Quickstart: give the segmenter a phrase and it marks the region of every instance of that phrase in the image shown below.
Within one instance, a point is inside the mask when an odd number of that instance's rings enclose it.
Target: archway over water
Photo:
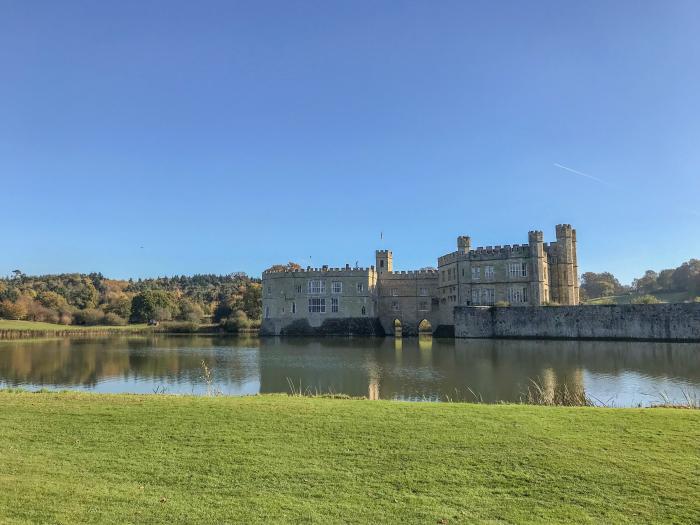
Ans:
[[[432,325],[431,324],[427,319],[423,319],[419,324],[418,327],[418,331],[419,335],[432,335],[433,331]]]
[[[395,319],[393,323],[394,327],[394,333],[395,337],[402,337],[402,325],[400,320],[399,319]]]

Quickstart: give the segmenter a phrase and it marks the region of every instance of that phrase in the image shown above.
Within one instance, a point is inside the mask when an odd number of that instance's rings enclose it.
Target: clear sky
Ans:
[[[578,230],[580,271],[612,271],[625,283],[649,268],[673,267],[700,254],[700,1],[681,1],[375,1],[53,1],[3,0],[0,4],[0,275],[18,268],[27,273],[91,272],[117,277],[246,271],[253,276],[272,264],[291,260],[312,265],[372,264],[375,248],[392,248],[397,270],[436,265],[437,256],[456,249],[456,235],[471,234],[474,245],[526,243],[528,229],[542,229],[552,241],[555,223],[572,223]]]

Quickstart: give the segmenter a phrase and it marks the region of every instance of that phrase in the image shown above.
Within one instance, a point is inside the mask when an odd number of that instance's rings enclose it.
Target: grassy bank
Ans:
[[[40,322],[28,321],[4,320],[0,319],[0,339],[10,339],[30,337],[54,337],[59,336],[100,335],[143,333],[179,334],[180,333],[213,335],[225,333],[218,324],[195,325],[191,323],[171,322],[162,323],[155,328],[146,324],[132,324],[121,326],[107,326],[103,325],[93,326],[63,325]],[[257,329],[242,329],[238,333],[249,335],[257,334]]]
[[[33,337],[47,337],[89,335],[102,335],[136,333],[148,332],[152,329],[145,324],[133,324],[122,326],[92,326],[64,325],[40,322],[11,320],[4,320],[0,319],[0,339],[11,339]]]
[[[632,293],[596,298],[585,301],[585,304],[595,305],[598,304],[630,304],[635,300],[643,296],[650,295],[656,298],[659,302],[670,303],[676,303],[693,300],[695,296],[687,292],[661,292],[649,294]]]
[[[4,523],[52,522],[244,523],[292,521],[333,523],[362,522],[458,523],[491,520],[498,522],[694,522],[700,514],[697,486],[700,466],[700,412],[691,410],[560,408],[496,405],[434,404],[263,396],[246,398],[209,398],[119,395],[0,393],[0,521]]]

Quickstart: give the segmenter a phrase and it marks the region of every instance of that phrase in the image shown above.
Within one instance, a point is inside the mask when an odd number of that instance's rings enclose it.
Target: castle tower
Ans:
[[[471,249],[471,238],[468,236],[458,236],[457,242],[458,252],[463,253],[468,253]]]
[[[577,271],[576,242],[576,237],[575,230],[568,224],[561,224],[556,226],[556,234],[557,242],[555,270],[557,273],[557,298],[559,303],[565,305],[571,305],[578,304],[579,294],[579,287]]]
[[[533,305],[541,305],[549,300],[548,295],[548,284],[546,274],[546,266],[544,246],[544,237],[542,231],[530,231],[528,234],[528,242],[530,250],[531,271],[530,286],[530,303]]]
[[[389,250],[378,250],[375,252],[376,258],[376,264],[375,268],[379,275],[389,272],[393,272],[393,253]]]

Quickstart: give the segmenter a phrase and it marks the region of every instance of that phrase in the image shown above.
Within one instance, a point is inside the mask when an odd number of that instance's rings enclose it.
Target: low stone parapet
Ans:
[[[550,306],[524,307],[454,307],[455,336],[462,338],[527,338],[643,340],[686,341],[700,341],[700,303],[679,303],[677,304]]]

